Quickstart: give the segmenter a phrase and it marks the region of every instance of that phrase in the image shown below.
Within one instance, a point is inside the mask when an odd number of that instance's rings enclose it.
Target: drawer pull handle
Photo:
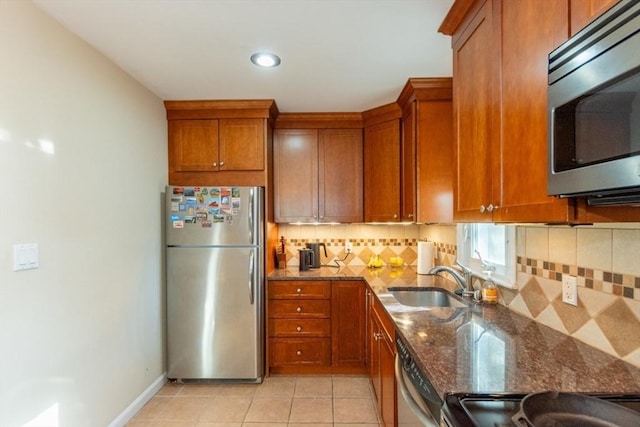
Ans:
[[[302,307],[298,306],[296,309],[297,312],[301,312],[302,311]]]
[[[299,332],[303,331],[302,330],[302,327],[301,326],[297,326],[296,330]]]
[[[297,350],[296,354],[297,356],[301,356],[302,355],[302,351],[301,350]]]
[[[296,291],[298,294],[302,293],[302,288],[297,288]]]

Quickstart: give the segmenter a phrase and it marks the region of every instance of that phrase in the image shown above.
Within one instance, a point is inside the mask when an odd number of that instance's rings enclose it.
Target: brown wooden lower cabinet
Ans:
[[[389,427],[397,425],[396,409],[397,405],[396,399],[395,362],[395,331],[393,323],[380,303],[372,293],[368,290],[369,304],[369,374],[374,390],[378,411],[385,425]]]
[[[267,319],[268,330],[267,351],[268,358],[267,363],[268,372],[275,374],[314,374],[333,373],[362,374],[367,372],[366,333],[366,301],[365,294],[366,284],[362,281],[336,281],[314,280],[310,281],[270,280],[268,284]]]
[[[271,367],[294,366],[299,366],[303,367],[316,366],[322,367],[330,365],[331,361],[331,339],[328,337],[324,338],[274,338],[270,339],[271,343]]]

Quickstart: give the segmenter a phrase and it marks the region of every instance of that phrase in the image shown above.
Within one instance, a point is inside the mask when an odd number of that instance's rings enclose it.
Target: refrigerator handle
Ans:
[[[250,304],[253,305],[254,303],[254,285],[256,280],[255,273],[254,251],[252,250],[250,251],[249,264],[249,286]]]
[[[250,242],[252,242],[252,244],[255,244],[254,227],[254,198],[257,196],[254,193],[253,189],[250,189],[249,202],[248,216],[249,224]]]

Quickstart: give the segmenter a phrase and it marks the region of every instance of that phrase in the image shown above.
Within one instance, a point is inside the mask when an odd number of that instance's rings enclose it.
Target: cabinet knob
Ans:
[[[301,326],[297,326],[296,329],[297,332],[301,332],[302,331],[302,327]]]
[[[480,213],[484,213],[486,211],[486,207],[483,205],[481,205],[479,211],[480,209]]]
[[[408,214],[408,218],[413,218],[414,217],[413,213],[409,213],[411,214]]]
[[[324,215],[322,215],[321,214],[320,219],[324,219]]]
[[[302,355],[302,351],[301,350],[297,350],[296,355],[301,356]]]
[[[302,288],[297,288],[296,291],[298,294],[302,293]]]
[[[398,218],[398,214],[393,214],[393,218],[396,219]]]
[[[491,204],[490,203],[487,207],[487,212],[493,212],[494,208],[495,207]]]
[[[217,167],[217,163],[215,161],[213,164],[213,167]]]
[[[298,306],[296,309],[297,312],[301,312],[302,311],[302,307]]]
[[[223,160],[221,163],[220,161],[220,166],[223,166],[224,164]]]

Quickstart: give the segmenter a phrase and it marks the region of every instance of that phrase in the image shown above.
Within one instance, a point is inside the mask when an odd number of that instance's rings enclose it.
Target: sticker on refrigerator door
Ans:
[[[232,191],[232,197],[235,198],[239,198],[240,196],[240,189],[236,187],[233,187],[231,193]]]
[[[184,218],[184,222],[188,224],[195,224],[196,222],[196,217],[194,216],[185,216]]]
[[[232,225],[233,223],[233,217],[232,215],[228,215],[225,217],[225,221],[227,225]]]
[[[178,215],[173,215],[172,213],[171,217],[170,217],[172,222],[175,221],[177,221],[182,220],[182,216]]]
[[[182,187],[174,187],[173,190],[173,194],[175,195],[179,195],[184,194],[184,188]]]
[[[204,222],[203,220],[201,224],[203,228],[211,228],[212,226],[212,222],[208,220],[205,220]]]
[[[178,207],[178,211],[186,211],[187,208],[185,203],[180,203]]]
[[[201,193],[202,195],[207,196],[209,193],[208,189],[206,188],[202,188]]]
[[[176,221],[172,221],[172,227],[175,229],[183,229],[184,227],[184,221],[182,220],[178,220]]]
[[[185,188],[184,191],[184,196],[187,197],[193,197],[195,196],[195,192],[193,188]]]
[[[208,216],[207,212],[198,211],[196,214],[196,220],[200,222],[205,221],[207,220]]]
[[[214,215],[213,218],[213,223],[223,223],[225,219],[225,217],[220,215]]]
[[[171,211],[176,212],[179,210],[179,206],[181,201],[182,201],[182,197],[171,197]]]
[[[238,210],[240,209],[241,200],[239,197],[235,198],[236,197],[232,198],[231,205],[232,209],[235,211],[234,215],[237,215]]]
[[[218,188],[211,188],[209,191],[209,193],[210,197],[214,198],[218,198],[220,195],[220,189]]]

